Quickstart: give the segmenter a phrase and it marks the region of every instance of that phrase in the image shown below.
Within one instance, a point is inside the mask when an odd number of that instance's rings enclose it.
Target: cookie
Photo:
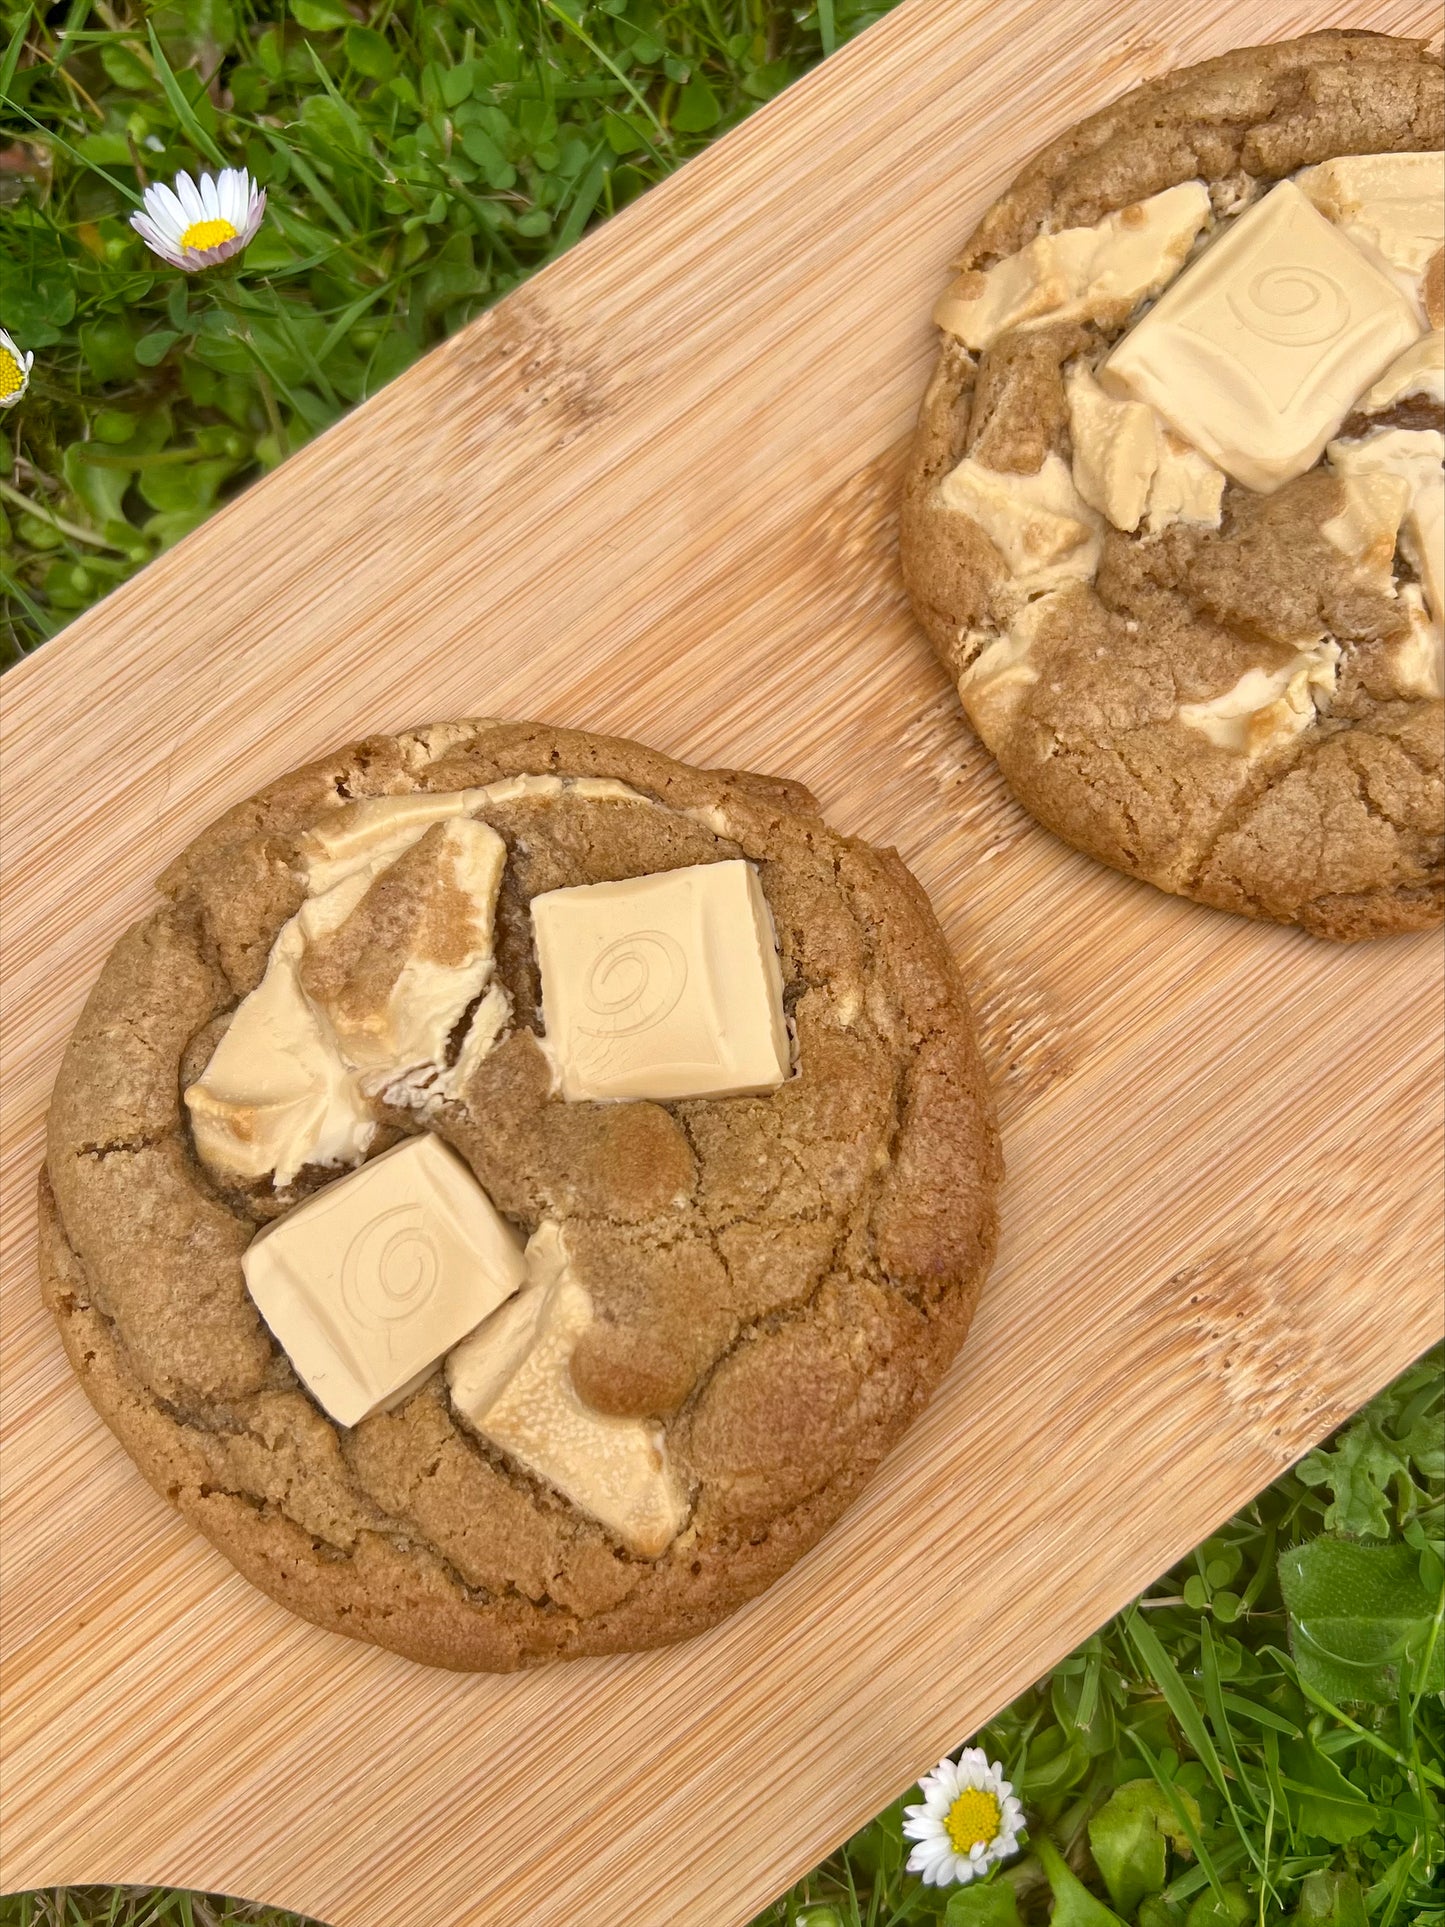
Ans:
[[[433,1665],[491,1670],[657,1645],[706,1628],[779,1576],[838,1517],[927,1398],[962,1341],[994,1247],[999,1147],[965,996],[925,897],[896,856],[831,832],[800,785],[744,773],[694,770],[624,740],[485,720],[366,740],[273,784],[205,830],[160,879],[161,905],[115,945],[70,1040],[51,1105],[40,1240],[44,1292],[84,1390],[151,1482],[252,1581],[302,1617]]]
[[[1216,58],[1143,85],[1045,147],[976,226],[936,312],[942,347],[908,462],[901,526],[902,567],[915,611],[1013,792],[1038,821],[1089,854],[1171,893],[1344,940],[1437,924],[1441,916],[1445,375],[1441,64],[1422,44],[1369,33],[1325,32]]]

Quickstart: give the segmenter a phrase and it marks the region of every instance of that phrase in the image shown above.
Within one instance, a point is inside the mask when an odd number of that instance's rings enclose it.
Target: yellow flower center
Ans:
[[[989,1844],[998,1833],[1002,1815],[999,1801],[993,1793],[979,1789],[965,1789],[953,1803],[945,1818],[945,1826],[954,1851],[966,1855],[973,1847]]]
[[[19,361],[6,349],[0,347],[0,398],[6,398],[18,394],[24,386],[24,371]]]
[[[236,237],[238,230],[225,218],[216,218],[191,223],[180,236],[181,249],[200,251],[210,249]]]

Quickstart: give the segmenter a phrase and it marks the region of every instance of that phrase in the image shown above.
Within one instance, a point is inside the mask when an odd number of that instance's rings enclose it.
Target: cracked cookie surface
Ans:
[[[1421,337],[1343,416],[1329,449],[1302,472],[1255,489],[1225,473],[1099,373],[1154,304],[1281,183],[1299,181],[1348,241],[1364,217],[1329,190],[1334,156],[1434,155],[1445,125],[1440,60],[1418,42],[1333,31],[1236,52],[1144,85],[1045,147],[973,231],[938,313],[942,348],[911,451],[900,530],[904,574],[915,611],[1015,795],[1038,821],[1089,854],[1172,893],[1340,940],[1382,935],[1439,922],[1444,874],[1440,574],[1426,553],[1442,540],[1421,505],[1414,538],[1403,480],[1391,514],[1361,469],[1407,459],[1439,517],[1441,430],[1441,252],[1410,273],[1364,248],[1383,305],[1407,292]],[[1079,292],[1108,245],[1113,300]],[[1302,284],[1296,281],[1274,323],[1287,333]],[[1127,436],[1137,430],[1147,451],[1141,470]],[[1148,257],[1149,233],[1178,223]]]
[[[992,1109],[958,976],[922,893],[896,857],[827,830],[806,790],[782,780],[689,768],[627,742],[525,724],[459,723],[365,741],[275,783],[207,829],[159,880],[163,904],[116,944],[72,1036],[51,1105],[40,1240],[43,1289],[85,1391],[150,1480],[256,1584],[305,1618],[435,1665],[504,1670],[556,1657],[644,1648],[699,1631],[772,1582],[837,1518],[923,1403],[962,1341],[993,1250],[999,1158]],[[441,1367],[393,1408],[340,1427],[310,1397],[248,1297],[241,1258],[256,1233],[338,1174],[303,1166],[286,1186],[219,1176],[198,1157],[181,1092],[204,1068],[238,1003],[261,982],[274,938],[300,905],[307,834],[366,798],[483,789],[522,776],[581,778],[581,783],[522,786],[477,810],[507,844],[496,917],[496,974],[510,1001],[511,1023],[460,1086],[419,1112],[377,1096],[368,1158],[428,1128],[453,1147],[522,1237],[555,1222],[596,1312],[571,1361],[577,1393],[599,1412],[657,1421],[688,1498],[688,1524],[659,1558],[638,1558],[585,1512],[459,1420]],[[776,927],[797,1071],[768,1096],[601,1103],[562,1101],[540,1044],[540,1000],[528,905],[542,891],[744,857],[756,866]]]

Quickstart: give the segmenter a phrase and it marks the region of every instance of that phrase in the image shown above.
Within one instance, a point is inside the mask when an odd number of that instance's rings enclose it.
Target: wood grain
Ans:
[[[1234,45],[1332,23],[1429,32],[1423,0],[914,0],[210,522],[7,678],[8,1005],[3,1320],[5,1708],[1,1887],[93,1880],[173,1881],[296,1906],[343,1927],[741,1922],[1390,1378],[1440,1332],[1439,944],[1416,938],[1345,951],[1166,899],[1090,864],[1033,827],[1008,800],[905,611],[894,559],[894,483],[931,352],[926,310],[965,228],[1040,141],[1142,77]],[[306,1627],[251,1590],[147,1489],[74,1385],[34,1290],[31,1209],[43,1109],[63,1041],[108,944],[147,901],[150,878],[213,812],[285,769],[361,731],[468,713],[531,715],[634,734],[674,754],[798,775],[840,826],[898,846],[928,888],[967,973],[1001,1100],[1009,1164],[1004,1247],[970,1345],[936,1401],[844,1523],[773,1592],[712,1635],[677,1650],[503,1680],[437,1675]]]

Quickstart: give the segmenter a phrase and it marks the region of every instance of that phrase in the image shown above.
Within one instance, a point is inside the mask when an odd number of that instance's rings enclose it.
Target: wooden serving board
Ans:
[[[1042,140],[1144,77],[1246,42],[1334,23],[1428,33],[1426,0],[915,0],[422,364],[69,629],[6,680],[9,990],[3,1358],[5,1403],[3,1888],[86,1881],[174,1882],[288,1904],[343,1927],[740,1924],[1388,1380],[1440,1333],[1439,942],[1419,937],[1345,950],[1171,900],[1093,865],[1033,826],[1008,799],[905,609],[893,549],[900,456],[933,351],[927,313],[951,255],[973,219]],[[840,827],[898,846],[929,891],[967,975],[1001,1106],[1009,1171],[1003,1249],[968,1348],[933,1404],[846,1520],[772,1592],[711,1635],[670,1651],[501,1679],[438,1674],[308,1627],[252,1590],[148,1489],[78,1391],[35,1292],[31,1208],[45,1103],[64,1039],[107,946],[148,901],[151,878],[211,815],[274,775],[359,732],[475,713],[533,716],[636,735],[673,754],[799,776]]]

